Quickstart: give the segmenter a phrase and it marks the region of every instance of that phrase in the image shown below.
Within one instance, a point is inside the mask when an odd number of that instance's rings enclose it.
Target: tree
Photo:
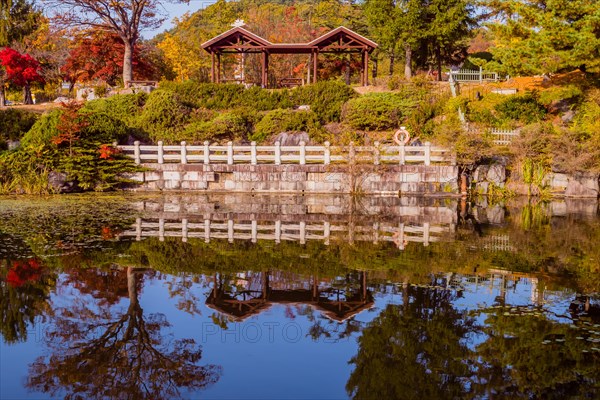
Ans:
[[[134,54],[136,44],[140,38],[140,34],[143,29],[159,27],[166,17],[162,12],[162,4],[166,1],[156,0],[126,0],[122,1],[106,0],[45,0],[45,2],[55,8],[54,20],[60,24],[74,26],[85,26],[100,30],[105,30],[115,34],[123,41],[123,66],[122,71],[123,83],[127,86],[129,82],[133,80]],[[173,0],[170,2],[182,2],[185,0]]]
[[[517,74],[528,75],[550,73],[578,68],[584,71],[600,71],[600,31],[599,27],[600,9],[597,0],[480,0],[480,4],[485,11],[483,17],[490,21],[487,26],[493,34],[494,44],[491,50],[495,60],[488,68],[494,68],[513,75]]]
[[[41,69],[40,63],[28,54],[22,54],[11,48],[5,48],[0,53],[0,63],[4,68],[6,75],[6,80],[16,86],[23,87],[24,99],[24,104],[32,104],[31,85],[34,82],[43,82],[42,76],[40,75]]]
[[[37,29],[39,21],[42,16],[41,12],[35,9],[33,2],[26,0],[0,0],[0,46],[6,46],[10,45],[15,41],[20,41],[25,37]]]

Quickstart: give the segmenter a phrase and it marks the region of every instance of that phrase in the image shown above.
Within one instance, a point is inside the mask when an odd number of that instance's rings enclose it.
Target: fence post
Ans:
[[[163,143],[164,142],[160,141],[158,143],[158,164],[163,164],[164,162],[164,154]]]
[[[251,223],[251,242],[256,244],[257,240],[258,231],[257,226],[257,221],[255,220],[254,219]]]
[[[430,242],[430,225],[427,221],[423,226],[423,243],[426,248],[429,244]]]
[[[380,144],[377,140],[375,143],[374,141],[374,165],[380,165],[380,147],[379,149]]]
[[[210,218],[209,220],[208,218],[204,220],[205,230],[204,235],[205,233],[205,242],[208,243],[210,242],[211,224]]]
[[[301,143],[300,141],[300,159],[299,161],[300,165],[305,165],[306,163],[306,144],[303,140]]]
[[[137,241],[141,241],[142,235],[142,219],[140,218],[136,218],[136,239]]]
[[[280,165],[281,163],[281,145],[279,141],[275,143],[275,160],[274,158],[275,165]]]
[[[233,165],[234,161],[233,156],[233,144],[231,141],[227,143],[227,164],[229,165]]]
[[[188,220],[186,219],[182,219],[182,242],[187,242],[188,238]]]
[[[406,161],[406,154],[404,142],[401,142],[399,148],[399,164],[401,165],[405,165]]]
[[[326,141],[324,144],[324,165],[329,165],[331,162],[331,157],[330,142]]]
[[[233,243],[234,241],[234,221],[230,219],[228,221],[228,239],[229,243]]]
[[[306,223],[303,221],[301,221],[299,225],[299,231],[300,235],[299,236],[300,244],[305,244],[306,242]]]
[[[425,145],[425,165],[428,166],[431,164],[431,144],[430,142],[426,142]]]
[[[350,142],[349,147],[349,161],[351,165],[355,164],[356,156],[356,150],[354,146],[354,142]]]
[[[210,163],[210,152],[209,141],[205,141],[204,144],[204,155],[203,153],[204,159],[204,163],[205,165],[209,165]]]
[[[141,158],[140,143],[139,141],[135,141],[134,144],[134,150],[135,164],[139,165],[140,163],[141,165]]]
[[[162,219],[159,219],[159,241],[161,241],[161,242],[165,240],[165,222],[164,218],[160,218]]]
[[[276,222],[275,220],[275,241],[278,245],[281,241],[281,220],[277,220]]]
[[[183,141],[181,143],[181,164],[187,164],[187,152],[186,143],[187,142]]]
[[[482,83],[483,83],[483,70],[481,66],[479,68],[479,82]]]
[[[257,155],[256,142],[254,141],[252,142],[251,143],[251,165],[256,165],[257,163]]]

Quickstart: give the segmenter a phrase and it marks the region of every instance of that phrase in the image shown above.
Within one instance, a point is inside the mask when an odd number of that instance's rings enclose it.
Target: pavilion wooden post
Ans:
[[[264,89],[268,87],[268,71],[269,55],[268,53],[265,49],[262,53],[262,70],[261,85]]]
[[[368,86],[369,84],[369,76],[368,72],[369,58],[369,54],[367,49],[363,50],[363,71],[364,75],[363,86]]]
[[[211,51],[211,82],[214,83],[215,83],[215,55],[214,51]]]
[[[318,50],[314,50],[313,53],[313,83],[317,83],[317,78],[318,60]]]
[[[217,57],[216,76],[216,83],[220,83],[221,81],[221,54],[219,53],[217,53]]]

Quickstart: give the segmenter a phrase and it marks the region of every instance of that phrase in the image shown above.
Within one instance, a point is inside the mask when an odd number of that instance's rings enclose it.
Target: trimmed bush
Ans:
[[[24,147],[42,147],[52,142],[52,139],[58,135],[57,125],[62,112],[59,108],[41,116],[27,133],[23,137],[21,144]]]
[[[252,128],[255,121],[255,117],[250,109],[241,108],[228,112],[218,114],[214,119],[208,120],[198,118],[194,121],[186,126],[185,130],[180,134],[182,138],[190,143],[202,143],[206,141],[214,142],[215,141],[221,142],[226,141],[242,141],[247,140],[252,131]]]
[[[359,96],[357,92],[349,86],[341,82],[333,81],[323,81],[318,83],[297,88],[292,91],[292,99],[295,105],[310,105],[312,111],[314,111],[322,123],[335,122],[339,122],[341,117],[341,112],[343,104],[349,100]]]
[[[496,106],[495,109],[499,114],[499,118],[503,120],[515,120],[527,124],[538,122],[544,119],[546,114],[546,110],[537,100],[532,94],[526,94],[522,96],[511,96]]]
[[[416,106],[416,102],[410,99],[394,93],[371,93],[358,98],[352,99],[345,104],[342,110],[342,121],[356,129],[371,131],[394,129],[398,128],[404,119],[411,111]]]
[[[189,121],[190,115],[192,110],[188,106],[184,105],[177,93],[165,90],[156,90],[150,94],[141,114],[138,121],[138,126],[146,132],[153,141],[158,141],[162,140],[166,143],[173,143],[182,140],[181,133],[185,126]]]
[[[308,133],[310,137],[316,141],[320,141],[320,137],[324,131],[315,112],[311,111],[301,111],[277,109],[267,113],[255,127],[255,132],[251,135],[250,139],[254,141],[260,142],[264,141],[273,136],[283,132],[299,132],[303,131]]]
[[[122,121],[129,127],[135,126],[136,120],[140,114],[145,104],[148,99],[148,95],[144,93],[136,93],[138,94],[117,95],[102,99],[99,99],[87,102],[82,109],[82,112],[103,112],[115,119]]]
[[[6,109],[0,111],[0,149],[5,148],[6,146],[6,141],[13,140],[11,141],[19,140],[24,136],[26,132],[30,130],[37,120],[36,114],[16,109]]]

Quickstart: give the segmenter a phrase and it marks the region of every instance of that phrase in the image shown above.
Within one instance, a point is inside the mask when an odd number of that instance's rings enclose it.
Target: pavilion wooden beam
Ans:
[[[363,86],[369,86],[369,76],[368,72],[369,60],[369,54],[366,48],[363,52],[363,71],[364,77],[363,82]]]

